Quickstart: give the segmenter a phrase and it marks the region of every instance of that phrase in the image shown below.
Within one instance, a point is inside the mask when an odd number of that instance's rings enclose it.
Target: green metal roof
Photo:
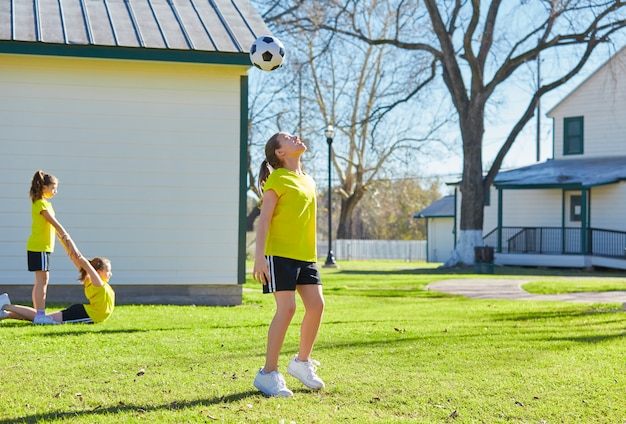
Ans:
[[[585,188],[617,183],[626,179],[626,156],[617,156],[615,157],[608,157],[550,160],[542,163],[498,173],[493,184],[498,188],[516,189],[533,188]]]
[[[247,54],[252,42],[259,36],[271,33],[258,13],[247,0],[1,0],[0,5],[0,53],[51,54],[122,58],[135,57],[148,60],[203,61],[232,64],[249,64]]]

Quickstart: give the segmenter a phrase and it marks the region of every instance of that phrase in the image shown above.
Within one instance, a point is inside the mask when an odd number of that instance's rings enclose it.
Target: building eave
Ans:
[[[37,55],[50,56],[110,59],[156,61],[191,63],[217,64],[224,65],[251,66],[248,54],[211,51],[160,49],[137,47],[107,46],[85,45],[71,45],[36,42],[0,41],[0,53],[9,54]]]

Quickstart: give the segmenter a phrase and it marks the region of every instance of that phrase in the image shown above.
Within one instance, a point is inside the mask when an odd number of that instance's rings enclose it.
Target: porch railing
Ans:
[[[500,231],[496,228],[484,237],[484,244],[494,247],[498,253],[564,254],[579,255],[590,255],[625,259],[626,245],[626,232],[593,228],[587,228],[584,244],[581,239],[582,233],[581,229],[576,227],[503,227]]]

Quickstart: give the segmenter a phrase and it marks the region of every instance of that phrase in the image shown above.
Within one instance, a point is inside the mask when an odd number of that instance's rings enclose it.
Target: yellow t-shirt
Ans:
[[[55,213],[51,203],[47,200],[43,199],[39,199],[32,203],[31,213],[32,219],[31,234],[27,242],[27,250],[34,252],[53,252],[55,245],[55,229],[41,213],[42,211],[46,210],[50,215],[54,217]]]
[[[278,168],[270,174],[264,185],[264,191],[272,190],[277,194],[278,199],[267,235],[265,246],[265,255],[272,256],[279,256],[309,262],[316,262],[316,186],[313,178],[308,175],[300,175],[283,168]]]
[[[90,303],[84,305],[85,310],[90,318],[96,323],[105,321],[113,312],[115,304],[115,294],[111,286],[107,282],[102,286],[94,286],[89,278],[84,282],[84,293]]]

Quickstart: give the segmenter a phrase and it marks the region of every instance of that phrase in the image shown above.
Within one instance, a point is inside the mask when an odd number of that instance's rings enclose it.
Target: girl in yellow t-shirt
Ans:
[[[106,321],[113,311],[115,304],[115,294],[108,282],[112,274],[110,261],[106,258],[96,257],[89,260],[77,252],[77,256],[70,256],[80,272],[79,281],[83,283],[85,295],[89,301],[89,304],[78,304],[72,305],[66,309],[48,315],[53,324],[70,323],[96,323]],[[11,304],[7,294],[2,295],[4,305],[0,305],[0,319],[12,319],[33,321],[36,317],[36,310],[32,307]]]
[[[54,252],[55,238],[55,231],[62,244],[66,244],[71,240],[69,235],[60,223],[55,217],[55,212],[49,200],[57,194],[58,181],[55,177],[40,170],[34,174],[31,184],[30,193],[32,204],[31,212],[32,220],[32,227],[31,234],[27,242],[28,270],[35,273],[35,281],[32,293],[32,299],[36,314],[33,324],[54,324],[45,313],[47,288],[49,280],[49,263],[50,253]],[[69,254],[76,254],[71,249]]]
[[[264,365],[255,377],[254,386],[268,396],[292,397],[293,393],[287,387],[283,376],[278,371],[278,360],[285,336],[296,309],[295,292],[299,293],[305,308],[305,312],[300,331],[299,351],[290,361],[287,372],[310,388],[316,390],[324,388],[324,382],[316,375],[316,365],[320,365],[310,357],[321,323],[324,308],[321,281],[316,262],[316,189],[314,180],[302,170],[301,156],[307,149],[298,137],[284,132],[279,132],[269,139],[265,147],[266,160],[262,163],[259,175],[260,186],[264,192],[257,230],[253,278],[263,284],[263,292],[275,295],[276,311],[268,331],[266,357]]]

